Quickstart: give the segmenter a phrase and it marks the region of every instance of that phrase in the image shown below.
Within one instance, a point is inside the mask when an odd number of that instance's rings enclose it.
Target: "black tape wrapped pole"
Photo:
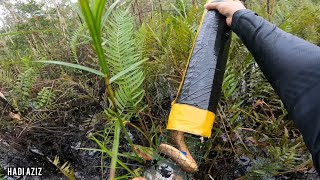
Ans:
[[[217,106],[221,92],[221,88],[231,40],[231,32],[226,23],[226,18],[217,11],[215,10],[210,10],[205,12],[201,22],[193,48],[190,54],[186,71],[180,86],[176,100],[173,102],[167,126],[167,129],[170,130],[170,134],[171,142],[175,147],[166,144],[162,144],[158,147],[160,152],[168,156],[187,172],[193,172],[198,170],[197,164],[193,158],[186,145],[184,138],[184,133],[186,133],[206,137],[210,137],[215,117]]]
[[[168,124],[167,129],[181,131],[206,137],[210,137],[217,105],[220,95],[222,82],[228,55],[228,51],[230,46],[231,32],[226,23],[225,17],[215,10],[210,10],[205,15],[192,52],[183,81],[176,100],[173,102]]]

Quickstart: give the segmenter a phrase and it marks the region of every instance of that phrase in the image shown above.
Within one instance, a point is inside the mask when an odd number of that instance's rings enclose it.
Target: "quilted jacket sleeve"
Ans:
[[[320,172],[320,47],[306,41],[283,31],[278,28],[253,12],[249,10],[238,10],[233,16],[231,28],[240,38],[252,54],[265,76],[271,84],[281,99],[289,113],[293,119],[296,126],[302,134],[306,144],[313,157],[314,164],[319,174]]]

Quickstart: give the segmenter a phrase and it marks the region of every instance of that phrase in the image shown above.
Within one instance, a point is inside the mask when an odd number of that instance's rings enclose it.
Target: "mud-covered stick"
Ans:
[[[165,144],[161,144],[159,150],[175,161],[182,169],[188,172],[195,172],[198,170],[198,166],[196,162],[189,151],[187,146],[185,142],[184,132],[178,131],[170,131],[169,137],[170,141],[170,143],[176,146],[177,147],[170,146]]]
[[[183,154],[187,156],[191,156],[191,155],[185,142],[184,133],[185,132],[177,131],[173,131],[175,130],[169,132],[171,133],[169,134],[170,138],[170,142],[175,145],[176,145],[176,146]]]
[[[187,172],[194,172],[198,171],[198,166],[196,162],[191,155],[186,155],[176,148],[170,145],[166,144],[161,144],[158,148],[159,152],[163,154],[174,161],[175,163],[181,167],[181,169]]]

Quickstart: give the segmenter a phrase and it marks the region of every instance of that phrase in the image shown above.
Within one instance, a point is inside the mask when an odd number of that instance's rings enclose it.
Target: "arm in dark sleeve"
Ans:
[[[280,97],[286,108],[293,119],[295,124],[302,134],[306,144],[313,157],[313,160],[319,174],[320,172],[320,47],[317,46],[281,30],[274,25],[265,20],[249,10],[239,10],[233,15],[233,19],[231,27],[240,38],[252,54],[266,77]]]

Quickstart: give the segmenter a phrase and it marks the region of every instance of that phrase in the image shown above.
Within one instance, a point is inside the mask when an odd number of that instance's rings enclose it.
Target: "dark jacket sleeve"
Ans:
[[[314,164],[319,174],[320,172],[320,47],[306,41],[283,31],[278,28],[253,12],[249,10],[238,10],[233,16],[231,28],[240,38],[252,54],[266,77],[280,97],[286,108],[293,119],[296,126],[302,134],[306,144],[313,157]]]

